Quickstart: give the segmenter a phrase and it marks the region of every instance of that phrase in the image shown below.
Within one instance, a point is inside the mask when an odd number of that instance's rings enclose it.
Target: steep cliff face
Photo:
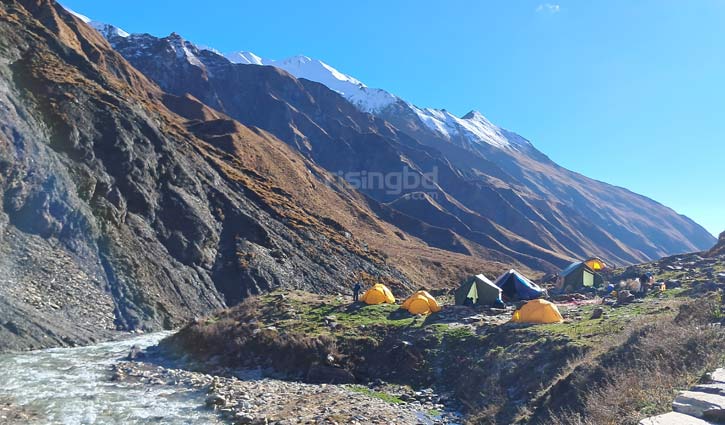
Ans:
[[[281,286],[328,292],[340,291],[363,273],[406,287],[426,273],[434,285],[467,267],[494,268],[499,266],[430,248],[378,218],[371,206],[377,203],[339,184],[334,178],[267,132],[245,127],[193,98],[168,95],[133,68],[97,33],[50,0],[10,0],[0,4],[0,313],[0,349],[36,347],[90,341],[116,329],[167,329],[203,312],[237,302],[245,296]]]
[[[422,181],[435,169],[435,187],[410,186],[391,191],[377,184],[358,185],[361,192],[391,208],[385,218],[435,247],[468,254],[481,248],[544,270],[553,270],[573,259],[596,254],[616,263],[632,263],[675,253],[702,249],[712,243],[712,237],[696,223],[651,200],[620,188],[598,182],[557,166],[522,137],[494,126],[475,111],[458,120],[445,111],[422,110],[399,100],[368,113],[327,87],[304,79],[297,79],[281,69],[269,66],[234,64],[215,52],[200,49],[175,34],[162,38],[142,34],[125,37],[110,36],[111,44],[138,69],[166,90],[177,95],[188,93],[243,123],[266,129],[327,170],[359,183],[360,175],[403,175],[409,170]],[[408,226],[406,219],[414,219],[416,226]],[[437,120],[433,127],[426,120]]]

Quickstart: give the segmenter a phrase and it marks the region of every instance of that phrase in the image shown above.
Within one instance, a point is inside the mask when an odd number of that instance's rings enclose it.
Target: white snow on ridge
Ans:
[[[251,52],[243,51],[235,52],[224,55],[230,62],[244,64],[263,65],[265,64],[263,59]]]
[[[449,140],[460,137],[472,145],[475,145],[483,143],[497,147],[502,148],[525,145],[531,145],[526,139],[519,137],[515,139],[507,137],[507,132],[499,127],[493,124],[478,111],[472,111],[460,118],[445,110],[440,110],[428,108],[422,109],[410,104],[409,105],[420,120],[431,129],[437,132],[445,138]]]
[[[86,23],[92,22],[91,21],[91,19],[86,16],[76,12],[69,8],[65,6],[61,5],[65,10],[81,20]]]
[[[64,9],[76,17],[92,27],[102,34],[105,38],[109,38],[113,36],[118,36],[126,38],[131,34],[119,28],[112,25],[92,20],[88,17],[84,15],[74,11],[66,6],[61,5]]]
[[[304,56],[295,56],[282,60],[263,59],[253,53],[244,51],[229,53],[224,56],[233,63],[275,66],[288,72],[297,78],[302,78],[318,82],[339,93],[364,112],[376,112],[399,100],[397,97],[383,90],[370,88],[355,78],[340,72],[324,62]]]

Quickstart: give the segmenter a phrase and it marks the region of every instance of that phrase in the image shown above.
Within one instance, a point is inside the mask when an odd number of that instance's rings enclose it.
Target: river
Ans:
[[[124,359],[133,345],[144,348],[155,344],[170,333],[160,332],[123,340],[76,348],[59,348],[0,355],[0,399],[8,399],[15,405],[23,407],[37,415],[37,424],[84,424],[219,424],[223,423],[215,413],[203,407],[205,395],[197,390],[163,386],[151,386],[136,382],[115,382],[110,379],[110,366]],[[7,419],[3,420],[0,411],[0,423],[6,423]]]

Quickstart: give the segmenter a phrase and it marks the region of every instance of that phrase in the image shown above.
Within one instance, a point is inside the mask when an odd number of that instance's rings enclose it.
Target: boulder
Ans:
[[[323,365],[314,365],[310,367],[307,376],[307,380],[312,383],[339,384],[355,383],[355,379],[354,375],[346,369]]]
[[[708,422],[682,413],[674,412],[670,412],[665,414],[660,415],[644,419],[639,422],[640,425],[708,425]]]
[[[682,391],[676,398],[672,405],[674,411],[694,416],[700,418],[704,418],[707,411],[708,416],[715,415],[719,412],[725,412],[725,396],[708,393],[692,391]]]
[[[603,309],[600,307],[598,307],[594,309],[591,316],[591,319],[599,319],[601,318],[603,314]]]
[[[721,383],[725,384],[725,368],[719,368],[721,369],[717,369],[709,375],[710,380],[717,383]]]
[[[692,388],[691,391],[701,392],[714,394],[718,394],[725,397],[725,383],[714,382],[716,383],[700,384]]]

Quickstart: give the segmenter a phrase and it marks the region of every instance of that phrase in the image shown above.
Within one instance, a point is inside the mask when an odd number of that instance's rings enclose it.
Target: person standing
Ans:
[[[359,293],[362,287],[360,283],[361,282],[356,282],[353,288],[353,300],[354,302],[358,302],[359,300]]]
[[[652,279],[652,277],[651,273],[644,273],[639,277],[640,285],[640,289],[639,293],[640,297],[644,297],[647,293]]]

